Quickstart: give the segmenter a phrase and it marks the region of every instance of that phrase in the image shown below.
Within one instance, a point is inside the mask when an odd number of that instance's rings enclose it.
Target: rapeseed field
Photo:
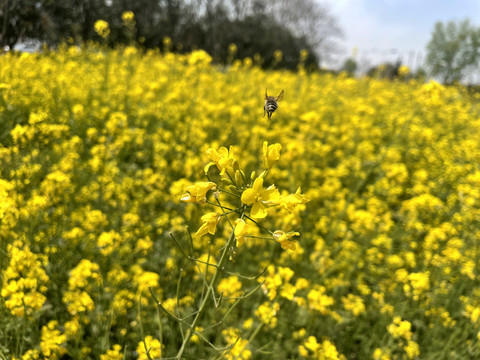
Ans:
[[[216,66],[203,50],[184,55],[127,47],[108,51],[93,44],[37,54],[7,54],[0,56],[0,358],[5,359],[362,359],[480,359],[480,116],[479,97],[463,88],[398,79],[394,81],[307,72],[265,71],[250,59],[232,61],[228,66]],[[285,93],[270,121],[263,117],[265,89],[270,94]]]

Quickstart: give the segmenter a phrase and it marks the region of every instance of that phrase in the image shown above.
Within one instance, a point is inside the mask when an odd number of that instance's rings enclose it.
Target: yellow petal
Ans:
[[[204,222],[194,235],[196,237],[200,237],[208,233],[208,224]]]
[[[265,218],[267,215],[268,214],[267,209],[261,202],[256,202],[252,207],[251,214],[252,218],[260,219],[261,218]]]
[[[250,189],[246,189],[242,194],[241,199],[242,203],[246,204],[247,205],[253,204],[255,201],[256,193],[253,189],[249,188]]]
[[[292,251],[296,250],[296,243],[293,241],[288,240],[280,243],[282,249],[287,250],[292,250]]]
[[[212,234],[210,235],[215,235],[216,230],[217,222],[209,222],[211,223],[207,223],[208,227],[208,233]]]
[[[219,158],[220,160],[220,156],[215,148],[211,148],[207,150],[207,155],[211,161],[212,160],[214,162],[218,162]]]
[[[204,168],[204,169],[205,174],[207,174],[210,167],[211,166],[216,164],[213,162],[211,162],[207,164]]]
[[[259,177],[255,179],[254,183],[252,188],[258,193],[262,192],[263,190],[263,178]]]
[[[210,212],[202,216],[201,219],[204,222],[213,222],[218,221],[219,214],[218,214],[214,212]]]
[[[235,236],[239,236],[244,235],[246,224],[244,220],[242,219],[237,219],[235,223],[236,223],[235,229],[234,232],[235,232]]]
[[[188,193],[184,193],[186,194],[183,194],[180,200],[186,202],[195,202],[196,198],[191,196],[192,195]]]
[[[278,199],[279,195],[280,195],[278,190],[272,185],[266,190],[262,192],[261,197],[263,201],[273,201]]]

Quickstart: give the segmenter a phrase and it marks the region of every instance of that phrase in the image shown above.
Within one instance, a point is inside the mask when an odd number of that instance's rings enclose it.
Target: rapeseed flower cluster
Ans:
[[[8,267],[4,271],[2,276],[3,284],[1,291],[1,295],[4,300],[4,306],[14,315],[20,317],[28,316],[41,309],[47,299],[45,295],[49,278],[44,268],[47,264],[47,259],[45,256],[36,254],[31,251],[29,245],[19,239],[7,245],[7,256],[9,259]]]
[[[224,188],[212,181],[204,182],[198,182],[186,188],[186,192],[181,196],[181,200],[188,203],[208,203],[220,208],[223,212],[209,212],[201,217],[202,224],[195,234],[196,239],[207,234],[215,235],[217,226],[222,218],[226,217],[230,223],[236,224],[233,231],[237,246],[241,246],[247,238],[254,236],[247,233],[253,223],[258,225],[257,221],[266,218],[270,208],[278,207],[284,209],[289,213],[293,213],[297,205],[305,204],[308,200],[302,193],[299,186],[296,193],[282,196],[274,184],[264,188],[264,181],[273,164],[279,160],[282,146],[278,144],[268,145],[267,140],[263,144],[262,158],[264,166],[263,171],[257,176],[254,170],[248,178],[240,167],[239,162],[234,155],[233,145],[228,149],[224,147],[217,149],[211,148],[206,151],[207,156],[210,161],[204,168],[205,175],[209,177],[209,169],[215,165],[219,172],[220,181],[226,184]],[[296,250],[294,236],[300,236],[299,232],[294,231],[286,232],[282,230],[268,231],[272,240],[280,242],[282,249]],[[222,193],[236,198],[240,201],[236,208],[225,207],[221,206]],[[207,195],[211,191],[216,202],[207,201]],[[227,215],[235,214],[239,217],[230,220]]]
[[[480,198],[479,95],[464,88],[407,80],[390,81],[306,72],[263,71],[250,59],[236,60],[233,46],[230,67],[217,67],[207,53],[176,54],[130,47],[108,50],[90,43],[81,47],[64,46],[41,54],[5,54],[0,57],[0,289],[0,348],[7,358],[148,358],[145,342],[152,357],[174,357],[186,334],[199,306],[197,294],[208,294],[208,303],[185,351],[185,356],[207,358],[222,354],[227,358],[351,358],[397,359],[433,358],[440,353],[450,358],[468,359],[479,358],[480,293],[478,283]],[[262,120],[264,88],[286,92],[271,122]],[[98,36],[108,38],[108,24],[97,23]],[[127,12],[121,20],[133,27],[136,18]],[[228,243],[225,261],[218,257]],[[208,286],[218,270],[215,286]]]

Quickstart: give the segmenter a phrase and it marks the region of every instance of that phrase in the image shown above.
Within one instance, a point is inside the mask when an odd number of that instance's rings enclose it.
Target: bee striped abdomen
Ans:
[[[277,97],[273,96],[268,96],[266,91],[265,96],[264,115],[264,117],[266,113],[268,116],[268,120],[271,120],[271,116],[274,111],[278,109],[278,105],[277,101],[281,100],[283,97],[284,92],[282,89],[282,92]]]
[[[266,111],[271,113],[275,111],[278,107],[278,105],[276,101],[274,100],[269,100],[271,101],[267,101],[266,105],[265,103]]]

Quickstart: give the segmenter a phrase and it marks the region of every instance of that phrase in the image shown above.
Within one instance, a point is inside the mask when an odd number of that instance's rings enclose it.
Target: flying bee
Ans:
[[[282,99],[284,95],[284,90],[282,90],[280,94],[277,97],[273,96],[268,96],[267,94],[267,90],[266,88],[265,96],[264,113],[264,117],[266,113],[268,116],[268,120],[271,120],[272,113],[278,108],[278,101],[282,100]]]

